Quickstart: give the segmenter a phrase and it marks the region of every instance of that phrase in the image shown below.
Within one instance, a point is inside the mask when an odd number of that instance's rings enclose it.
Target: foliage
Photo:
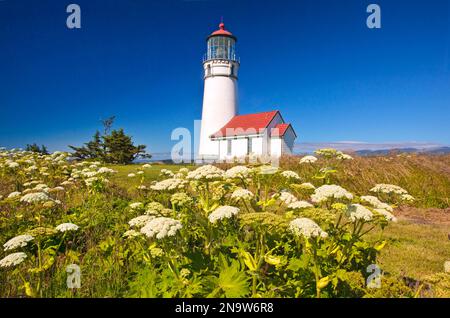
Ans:
[[[114,120],[114,116],[102,122],[104,125],[104,133],[102,136],[98,130],[94,135],[92,140],[86,143],[82,147],[68,146],[74,150],[73,157],[80,159],[88,159],[99,160],[106,163],[123,164],[128,164],[138,158],[150,158],[152,155],[146,154],[145,145],[139,145],[135,146],[132,141],[132,137],[125,134],[123,129],[109,131]]]
[[[378,263],[379,252],[389,243],[380,235],[368,238],[368,234],[388,228],[390,222],[371,206],[363,206],[358,195],[343,197],[329,196],[325,201],[313,202],[311,196],[315,191],[304,191],[292,185],[310,181],[317,187],[334,179],[317,179],[287,180],[283,170],[253,164],[241,169],[249,174],[231,176],[219,168],[210,166],[190,167],[168,172],[163,166],[133,165],[124,170],[120,167],[102,167],[99,161],[67,161],[69,154],[57,153],[45,156],[30,152],[0,151],[0,187],[0,242],[4,244],[19,235],[32,235],[33,239],[10,250],[3,250],[0,255],[2,260],[13,252],[24,252],[27,257],[15,266],[0,267],[1,297],[33,297],[337,297],[412,296],[407,287],[388,284],[377,293],[366,285],[369,265]],[[66,285],[66,267],[72,264],[79,265],[82,273],[81,289],[68,289]],[[33,196],[36,200],[23,201],[24,195],[35,193],[46,194]],[[134,191],[121,189],[118,178]],[[290,204],[306,200],[312,207]],[[299,175],[309,167],[298,164]],[[385,272],[386,283],[396,279]],[[96,149],[95,141],[90,149]]]
[[[49,153],[45,145],[43,145],[40,147],[35,143],[31,144],[27,144],[25,150],[27,151],[39,153],[46,155],[49,154]]]

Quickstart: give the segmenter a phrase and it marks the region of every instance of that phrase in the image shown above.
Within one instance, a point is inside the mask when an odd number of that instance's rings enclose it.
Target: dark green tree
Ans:
[[[129,163],[139,157],[148,157],[145,150],[146,146],[144,145],[139,145],[135,146],[132,141],[132,138],[124,133],[123,128],[118,130],[113,130],[109,135],[103,136],[103,143],[105,150],[104,161],[108,163],[120,163],[124,164]]]
[[[47,155],[48,153],[48,151],[44,144],[40,147],[35,143],[31,144],[27,144],[25,150],[28,151],[39,153]]]
[[[145,153],[146,145],[139,145],[135,146],[132,140],[132,137],[125,134],[123,129],[115,130],[110,131],[113,122],[115,117],[111,117],[102,121],[104,128],[104,135],[101,135],[99,131],[96,132],[91,141],[87,142],[82,147],[68,146],[74,150],[73,157],[81,159],[93,159],[102,161],[106,163],[127,164],[138,158],[150,158],[152,155]]]

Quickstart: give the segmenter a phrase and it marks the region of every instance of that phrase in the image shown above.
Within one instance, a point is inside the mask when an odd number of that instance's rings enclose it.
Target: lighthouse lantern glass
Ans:
[[[207,60],[216,59],[223,59],[236,61],[235,46],[235,41],[233,38],[224,36],[214,36],[209,39],[208,42]]]

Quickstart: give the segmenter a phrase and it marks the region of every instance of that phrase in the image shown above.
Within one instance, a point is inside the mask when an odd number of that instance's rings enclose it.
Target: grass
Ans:
[[[423,218],[425,222],[417,222],[411,217],[401,219],[397,224],[392,224],[381,233],[375,232],[370,234],[373,240],[381,235],[389,242],[380,254],[379,262],[382,271],[398,276],[422,282],[432,275],[443,273],[443,265],[445,261],[450,260],[450,241],[447,236],[450,232],[448,224],[440,224],[439,220],[426,222],[428,217],[427,208],[448,208],[450,204],[450,156],[400,155],[401,156],[357,157],[353,161],[343,163],[334,177],[334,181],[357,195],[368,195],[370,189],[377,183],[389,183],[396,184],[407,189],[416,199],[415,206],[420,207],[413,212]],[[134,196],[134,191],[141,181],[141,177],[128,178],[127,174],[137,172],[138,166],[132,165],[112,167],[119,172],[110,180],[119,186],[128,189],[130,195]],[[285,169],[289,169],[299,172],[304,181],[310,181],[315,172],[313,167],[309,169],[299,168],[297,157],[286,157],[281,162],[281,166]],[[168,169],[175,171],[184,166],[178,165],[156,164],[146,170],[143,176],[145,183],[157,178],[161,169]],[[193,169],[194,165],[183,165],[188,168]]]

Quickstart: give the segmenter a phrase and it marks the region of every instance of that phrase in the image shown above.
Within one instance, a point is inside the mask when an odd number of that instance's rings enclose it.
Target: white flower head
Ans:
[[[135,227],[140,228],[146,225],[147,223],[155,218],[154,216],[145,215],[141,215],[130,220],[128,223],[131,227]]]
[[[20,197],[21,193],[21,192],[16,191],[11,193],[7,196],[7,198],[12,199]]]
[[[313,205],[306,201],[296,201],[294,202],[289,204],[288,207],[288,208],[293,209],[302,209],[315,207]]]
[[[42,192],[38,192],[34,193],[29,193],[24,195],[20,200],[21,202],[30,203],[34,203],[45,202],[50,200],[49,196],[46,193]]]
[[[374,192],[378,192],[390,194],[391,193],[402,195],[403,194],[408,194],[408,192],[404,189],[398,186],[390,184],[378,184],[369,191]]]
[[[444,264],[444,270],[446,273],[450,273],[450,261],[446,261]]]
[[[133,173],[129,173],[127,176],[127,177],[132,178],[136,176],[137,175]]]
[[[24,253],[22,252],[19,252],[8,255],[0,260],[0,267],[6,268],[16,266],[22,263],[27,257],[28,256]]]
[[[349,192],[343,188],[337,185],[323,185],[315,190],[314,194],[310,195],[313,202],[318,203],[324,202],[330,199],[345,199],[349,200],[353,199],[353,195]]]
[[[144,208],[144,204],[140,202],[133,202],[135,203],[130,203],[129,206],[131,210],[135,210],[142,209]]]
[[[162,181],[160,181],[149,187],[153,190],[158,191],[166,191],[176,190],[184,188],[187,183],[186,181],[181,179],[175,178],[169,178],[171,179],[166,179]]]
[[[404,201],[408,201],[410,202],[415,201],[415,198],[412,196],[408,194],[403,194],[402,193],[401,198]]]
[[[239,208],[231,206],[220,206],[211,213],[208,217],[209,221],[214,224],[218,221],[225,219],[228,219],[238,214],[240,210]]]
[[[367,221],[371,221],[373,217],[373,213],[370,210],[363,206],[359,204],[350,204],[347,209],[347,214],[349,218],[352,222],[359,220]]]
[[[388,204],[380,201],[377,197],[371,196],[361,196],[361,200],[369,204],[373,207],[379,209],[384,209],[390,212],[394,211],[393,210],[393,208]]]
[[[13,238],[7,241],[3,246],[5,251],[12,250],[20,247],[24,247],[27,246],[28,242],[32,241],[34,238],[33,236],[25,234],[26,235],[20,235]]]
[[[288,205],[294,202],[298,201],[298,200],[295,196],[290,193],[286,191],[282,191],[279,195],[278,199],[279,200],[283,202],[284,204]],[[275,197],[278,196],[278,194],[275,194],[271,197]]]
[[[143,169],[147,169],[151,168],[151,165],[149,164],[144,164],[142,167]]]
[[[313,163],[317,161],[318,159],[314,156],[309,155],[304,157],[300,160],[300,164],[309,163]]]
[[[141,233],[145,234],[147,237],[151,238],[156,237],[156,239],[162,239],[167,237],[171,237],[176,235],[177,231],[181,229],[182,225],[180,221],[165,217],[158,217],[150,221],[141,229]]]
[[[240,200],[238,199],[247,200],[251,200],[254,196],[254,194],[250,191],[246,189],[240,188],[238,188],[232,193],[231,198],[235,200]]]
[[[289,228],[292,233],[297,236],[303,236],[306,238],[310,238],[319,237],[324,238],[328,237],[328,233],[327,233],[321,229],[319,225],[312,220],[307,218],[298,218],[290,222],[290,224]]]
[[[187,175],[187,179],[196,180],[217,180],[222,179],[224,175],[224,171],[221,169],[211,165],[205,165],[200,167],[193,171],[190,171]]]
[[[287,179],[289,179],[300,180],[300,176],[295,172],[294,171],[286,170],[281,173],[281,175]]]
[[[247,178],[252,170],[245,166],[234,166],[226,171],[225,174],[225,178],[230,179],[243,178]]]
[[[80,228],[78,226],[72,223],[63,223],[59,225],[55,228],[55,229],[60,232],[75,231],[76,231]]]

